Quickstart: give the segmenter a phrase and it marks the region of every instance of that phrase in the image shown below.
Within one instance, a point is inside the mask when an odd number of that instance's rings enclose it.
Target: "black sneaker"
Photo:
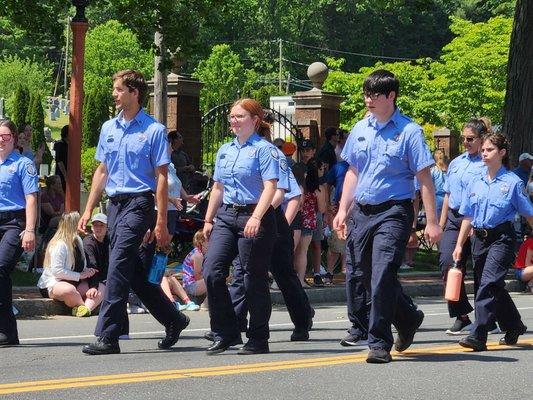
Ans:
[[[212,331],[208,331],[204,333],[203,338],[209,341],[214,342],[215,342],[215,337],[213,332]],[[234,340],[229,343],[230,347],[237,346],[243,343],[241,335],[239,334]]]
[[[248,342],[236,353],[239,355],[247,355],[262,354],[266,354],[270,352],[268,342],[267,343],[257,344]]]
[[[6,346],[19,345],[19,340],[17,337],[13,338],[11,338],[7,335],[3,333],[0,333],[0,346]]]
[[[367,337],[359,334],[352,334],[350,333],[340,341],[340,345],[345,347],[354,346],[365,344],[364,341],[367,341]]]
[[[294,329],[290,337],[290,341],[294,342],[303,341],[308,341],[309,339],[309,331],[306,329]]]
[[[112,340],[108,338],[104,337],[99,337],[96,342],[88,345],[86,345],[82,348],[82,352],[89,355],[99,355],[116,354],[120,354],[120,349],[119,345],[118,340]]]
[[[319,274],[315,274],[317,275],[314,275],[313,282],[314,286],[324,286],[324,282],[322,278]]]
[[[477,352],[482,351],[486,351],[487,349],[486,343],[482,341],[471,335],[468,336],[464,338],[463,338],[459,341],[459,345],[466,348],[469,348]]]
[[[167,326],[165,328],[166,335],[163,339],[158,342],[158,349],[168,349],[172,347],[177,342],[182,331],[188,326],[190,322],[190,318],[188,316],[184,315],[185,318],[183,322],[176,320],[172,322]]]
[[[454,323],[450,329],[446,330],[446,334],[449,335],[460,335],[470,331],[471,329],[471,321],[468,317],[464,320],[460,318],[457,318]]]
[[[375,363],[377,364],[388,363],[392,361],[392,358],[389,351],[380,348],[376,348],[374,349],[370,349],[366,361],[368,363]]]
[[[518,342],[518,337],[523,334],[527,332],[527,328],[526,326],[522,324],[520,328],[516,329],[510,329],[506,332],[504,337],[499,340],[499,344],[502,345],[514,345]]]
[[[326,285],[330,285],[334,283],[333,282],[334,275],[329,272],[328,271],[325,275],[324,282]]]
[[[416,310],[417,315],[415,323],[410,327],[406,329],[397,329],[397,337],[395,343],[395,347],[396,351],[401,352],[405,351],[413,342],[415,333],[422,323],[424,318],[424,313],[420,310]]]
[[[487,333],[490,334],[498,334],[502,333],[502,331],[494,321],[493,323],[487,326]]]

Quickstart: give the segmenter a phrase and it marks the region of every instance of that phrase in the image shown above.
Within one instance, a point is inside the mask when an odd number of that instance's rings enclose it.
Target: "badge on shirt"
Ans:
[[[255,147],[251,147],[248,152],[249,157],[251,157],[251,158],[255,157],[256,153],[256,149]]]
[[[365,137],[359,137],[356,139],[360,142],[365,141]]]
[[[108,133],[106,140],[106,142],[110,143],[113,142],[114,142],[114,138],[112,133],[110,133],[112,132]]]
[[[505,182],[500,185],[500,189],[501,193],[505,195],[506,194],[509,192],[509,185]]]
[[[283,171],[286,171],[288,167],[288,165],[286,159],[282,159],[281,161],[280,159],[280,166]]]
[[[27,163],[27,171],[30,176],[35,176],[37,175],[37,171],[33,163],[29,163],[28,165]]]
[[[279,157],[279,155],[276,149],[271,149],[271,154],[273,158],[278,159]]]
[[[145,141],[147,137],[145,133],[143,132],[141,132],[138,136],[138,141],[140,142]]]
[[[16,166],[13,164],[9,166],[8,171],[10,174],[14,174],[16,171]]]
[[[401,134],[402,133],[398,133],[393,137],[393,141],[398,142],[400,138]]]

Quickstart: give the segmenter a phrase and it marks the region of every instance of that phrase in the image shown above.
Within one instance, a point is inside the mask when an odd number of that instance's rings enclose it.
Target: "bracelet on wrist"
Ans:
[[[213,224],[215,222],[212,220],[204,220],[204,224],[205,223]]]
[[[35,230],[33,229],[25,229],[25,232],[31,233],[35,233]]]

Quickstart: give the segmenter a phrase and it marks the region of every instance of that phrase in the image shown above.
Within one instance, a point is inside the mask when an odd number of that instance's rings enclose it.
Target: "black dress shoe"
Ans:
[[[176,344],[182,331],[188,326],[190,322],[190,318],[184,314],[185,319],[182,321],[176,320],[170,323],[165,329],[166,335],[163,339],[158,342],[158,349],[167,349],[171,348],[175,344]]]
[[[521,328],[507,330],[504,337],[499,340],[499,344],[502,345],[514,345],[518,342],[518,337],[523,334],[527,331],[527,327],[526,326],[522,324]]]
[[[5,334],[4,333],[0,333],[0,346],[6,346],[19,345],[19,339],[17,338],[11,338]]]
[[[389,351],[379,348],[373,348],[375,349],[370,349],[366,361],[368,363],[375,363],[377,364],[388,363],[392,361],[392,358]]]
[[[213,344],[206,349],[206,353],[209,355],[212,355],[224,352],[225,351],[230,347],[232,342],[231,341],[223,340],[215,340]]]
[[[306,329],[294,329],[291,335],[290,340],[290,341],[294,342],[303,341],[308,341],[309,339],[309,331]]]
[[[243,346],[243,348],[238,351],[237,354],[242,355],[264,354],[266,354],[270,352],[268,342],[263,344],[259,344],[253,343],[248,342],[247,344]]]
[[[416,332],[422,323],[424,318],[424,313],[420,310],[416,310],[416,314],[417,314],[415,323],[410,327],[406,329],[397,329],[398,333],[395,343],[395,348],[397,352],[402,352],[409,348],[413,341]]]
[[[477,352],[482,351],[486,351],[487,349],[486,343],[482,341],[471,335],[469,335],[459,341],[459,345],[466,348],[469,348]]]
[[[118,340],[113,340],[103,337],[99,337],[95,343],[90,344],[83,347],[82,352],[86,354],[93,355],[120,354],[120,349],[119,345]]]

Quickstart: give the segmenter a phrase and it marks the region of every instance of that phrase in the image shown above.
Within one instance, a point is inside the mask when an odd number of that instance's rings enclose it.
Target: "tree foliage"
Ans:
[[[110,97],[107,91],[101,91],[90,92],[85,94],[84,109],[82,127],[82,150],[92,147],[96,147],[98,142],[100,130],[103,123],[108,120],[110,115],[109,110]]]
[[[11,110],[9,114],[12,120],[17,127],[20,127],[27,123],[28,119],[27,119],[30,102],[30,95],[27,87],[19,84],[14,92],[13,97],[11,103]]]
[[[50,151],[46,143],[46,139],[44,133],[45,124],[42,98],[39,92],[31,94],[30,106],[26,122],[30,124],[32,128],[31,146],[34,152],[44,143],[43,163],[50,165],[53,159]]]
[[[134,69],[140,71],[148,78],[152,76],[153,72],[153,60],[150,51],[143,50],[136,35],[117,21],[111,20],[90,30],[87,35],[86,41],[85,58],[85,70],[84,87],[86,92],[94,92],[104,90],[110,90],[112,86],[112,76],[115,72],[126,69]]]

